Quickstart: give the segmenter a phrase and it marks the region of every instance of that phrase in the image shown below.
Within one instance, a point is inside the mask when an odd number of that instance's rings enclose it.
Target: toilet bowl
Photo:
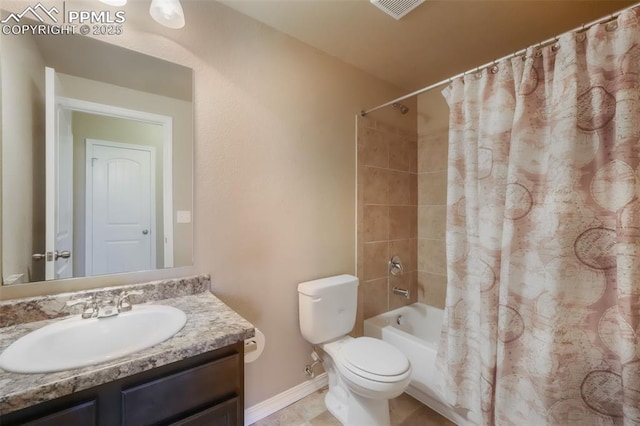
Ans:
[[[346,335],[354,327],[357,302],[357,292],[358,278],[348,275],[343,275],[304,283],[298,286],[300,306],[300,325],[303,336],[310,342],[318,346],[324,353],[322,362],[329,378],[329,390],[324,398],[327,409],[345,426],[390,426],[388,399],[399,396],[408,386],[411,379],[411,366],[406,356],[387,342],[369,337],[354,338]]]
[[[411,375],[411,369],[408,359],[401,352],[384,341],[368,337],[353,338],[345,337],[339,340],[321,346],[324,352],[330,356],[339,373],[351,390],[364,397],[379,399],[388,399],[397,397],[405,390],[409,383]]]

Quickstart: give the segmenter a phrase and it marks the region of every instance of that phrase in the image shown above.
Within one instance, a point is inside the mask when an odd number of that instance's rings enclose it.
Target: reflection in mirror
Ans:
[[[2,133],[2,281],[4,285],[47,280],[149,270],[192,265],[192,71],[188,68],[79,35],[21,35],[1,35]]]

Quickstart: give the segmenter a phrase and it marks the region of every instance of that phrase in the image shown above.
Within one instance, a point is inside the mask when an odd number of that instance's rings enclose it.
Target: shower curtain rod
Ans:
[[[498,62],[516,57],[525,54],[528,49],[532,47],[542,48],[558,41],[559,37],[564,34],[582,31],[586,30],[595,25],[610,21],[615,19],[623,13],[636,7],[640,6],[640,1],[626,8],[620,10],[609,15],[590,22],[565,32],[558,36],[553,37],[541,42],[515,52],[472,69],[453,76],[446,79],[400,97],[370,109],[361,111],[360,115],[364,117],[369,113],[392,105],[396,103],[421,94],[449,83],[458,78],[484,70],[490,67],[495,66]]]

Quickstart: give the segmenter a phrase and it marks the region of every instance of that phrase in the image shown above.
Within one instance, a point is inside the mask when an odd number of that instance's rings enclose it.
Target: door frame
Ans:
[[[66,97],[57,97],[58,105],[69,110],[106,116],[126,119],[163,126],[163,218],[164,248],[164,261],[163,268],[172,268],[174,261],[173,206],[172,151],[173,129],[173,118],[168,116],[92,102]]]
[[[148,152],[150,156],[150,220],[149,227],[152,231],[152,239],[150,245],[150,270],[156,269],[157,242],[156,223],[156,182],[155,178],[156,158],[156,148],[152,146],[124,143],[87,138],[85,144],[86,151],[85,172],[85,271],[85,275],[89,277],[93,275],[93,214],[93,165],[92,158],[95,144],[114,148],[125,149]]]
[[[71,112],[60,105],[61,93],[61,87],[55,68],[45,67],[45,186],[45,258],[44,266],[45,280],[51,280],[60,278],[58,266],[62,265],[63,269],[67,270],[62,278],[72,278],[74,257],[58,260],[58,250],[68,250],[74,253],[73,242],[73,204],[60,205],[59,192],[60,175],[59,152],[59,147],[64,143],[71,148],[71,158],[73,162],[73,137],[71,129]],[[67,247],[59,247],[59,226],[64,218],[64,225],[67,229]],[[63,188],[69,190],[68,199],[73,201],[73,165],[68,163],[69,170],[65,170],[66,177],[70,177],[71,188]],[[65,136],[71,136],[71,139],[63,138],[63,129],[70,132]],[[61,214],[63,208],[65,214]]]

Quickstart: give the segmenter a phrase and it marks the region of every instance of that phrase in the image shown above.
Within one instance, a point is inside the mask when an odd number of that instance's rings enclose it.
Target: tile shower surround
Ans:
[[[356,331],[361,331],[361,320],[416,300],[440,308],[444,307],[447,283],[445,242],[448,138],[448,114],[429,114],[429,120],[418,119],[418,136],[361,116],[358,120],[358,237],[357,241],[358,259],[358,275],[361,281],[359,292],[359,307]],[[405,265],[405,276],[400,280],[388,276],[388,259],[395,253],[399,253]],[[394,285],[407,285],[412,291],[412,298],[408,301],[390,293]]]
[[[357,260],[357,274],[360,280],[358,299],[359,303],[355,334],[361,334],[363,319],[417,301],[417,244],[418,228],[417,209],[418,195],[417,162],[417,135],[364,117],[359,117],[357,133],[357,186],[358,190],[357,211]],[[399,255],[403,262],[404,272],[401,276],[389,276],[388,261],[394,255]],[[409,300],[390,292],[394,286],[408,289],[412,292]]]
[[[440,308],[444,308],[447,282],[445,234],[446,230],[446,212],[448,133],[447,123],[439,127],[431,127],[419,120],[418,154],[418,246],[418,301]]]

